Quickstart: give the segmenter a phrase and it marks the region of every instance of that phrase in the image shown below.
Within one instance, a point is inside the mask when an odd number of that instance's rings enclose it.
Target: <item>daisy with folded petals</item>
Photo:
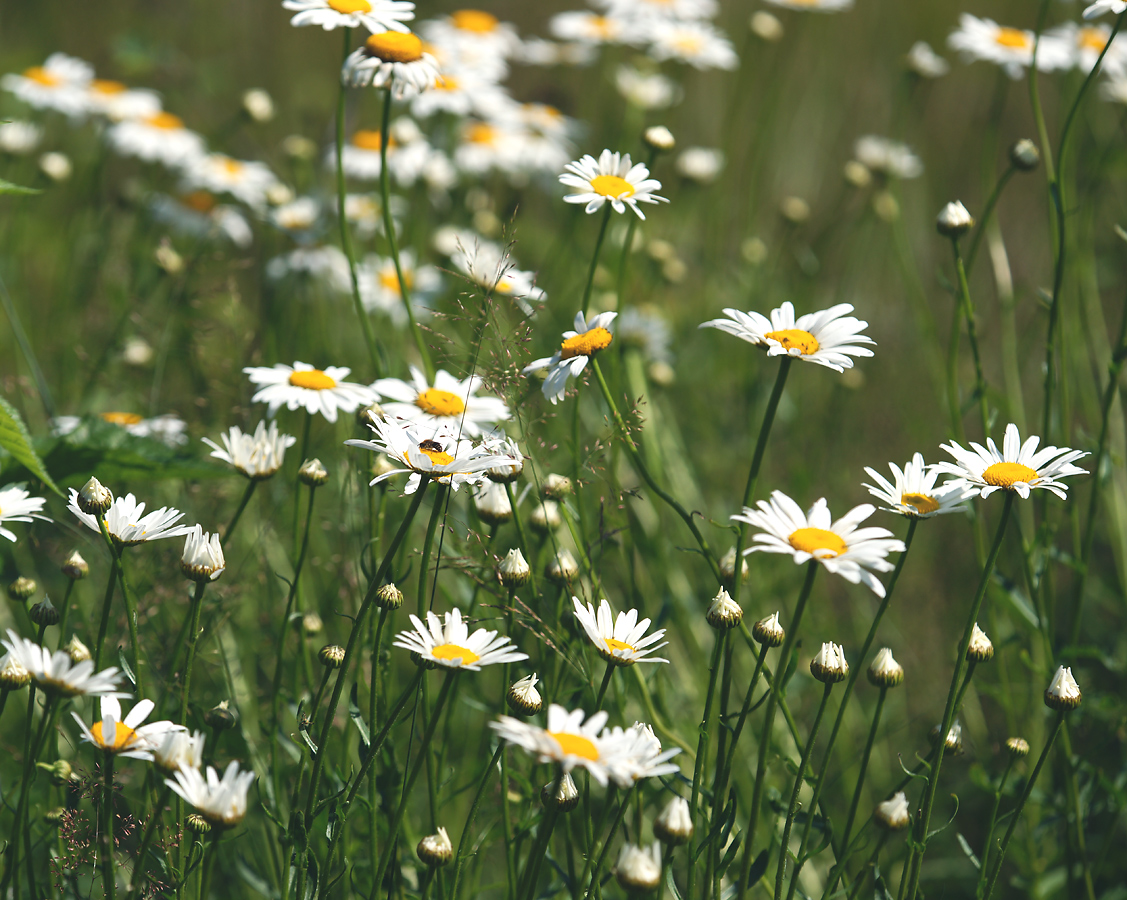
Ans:
[[[638,662],[670,662],[663,658],[650,658],[649,654],[665,646],[668,642],[656,643],[664,637],[665,629],[659,629],[647,635],[651,620],[646,618],[639,621],[639,612],[635,609],[619,613],[616,619],[614,613],[607,600],[601,600],[598,610],[589,602],[584,606],[578,598],[573,596],[574,613],[590,640],[604,660],[616,666],[628,666]]]
[[[426,625],[413,614],[409,617],[415,631],[403,631],[393,640],[393,645],[416,653],[425,661],[449,668],[479,671],[484,666],[522,661],[530,657],[512,646],[509,638],[494,631],[479,628],[471,635],[457,608],[445,614],[443,623],[433,612],[428,612]]]
[[[67,698],[82,696],[102,695],[118,697],[128,697],[129,693],[116,690],[123,677],[115,666],[95,673],[93,661],[88,658],[75,664],[68,653],[62,650],[51,652],[33,641],[20,637],[8,629],[6,640],[0,641],[0,645],[10,654],[10,658],[27,671],[40,689],[52,695]]]
[[[253,384],[260,386],[251,401],[268,403],[268,415],[273,416],[283,404],[290,410],[305,408],[309,414],[321,414],[330,422],[335,422],[339,411],[352,414],[361,406],[374,402],[375,396],[367,386],[344,381],[351,371],[348,367],[329,366],[322,370],[299,361],[292,367],[279,363],[271,367],[247,367],[243,370]]]
[[[862,345],[875,345],[874,341],[860,333],[869,324],[846,314],[854,310],[850,304],[839,304],[825,310],[795,318],[793,305],[788,301],[771,313],[770,319],[754,311],[744,312],[729,308],[722,310],[728,318],[711,320],[699,326],[716,328],[766,350],[769,356],[787,355],[842,372],[854,364],[852,357],[871,357],[874,353]]]
[[[1040,438],[1032,435],[1022,444],[1017,426],[1011,423],[1006,428],[1001,453],[997,448],[992,438],[988,438],[986,448],[972,441],[970,451],[955,442],[941,446],[956,462],[940,462],[934,467],[939,471],[956,476],[955,483],[965,485],[984,499],[997,490],[1008,490],[1016,493],[1023,499],[1027,499],[1033,489],[1045,489],[1066,500],[1067,485],[1058,480],[1064,477],[1087,474],[1086,470],[1073,465],[1074,461],[1086,456],[1087,452],[1051,446],[1037,450]]]
[[[1127,10],[1127,0],[1098,0],[1086,7],[1083,13],[1083,19],[1091,19],[1109,13],[1109,12],[1117,16]]]
[[[399,100],[410,98],[432,87],[440,75],[437,61],[433,55],[425,50],[420,38],[409,32],[386,31],[369,36],[362,47],[350,54],[342,65],[342,83],[352,87],[392,88],[392,95]]]
[[[544,396],[554,404],[558,403],[565,395],[568,379],[578,377],[594,354],[609,347],[613,339],[609,327],[618,313],[608,312],[599,314],[588,322],[582,312],[578,312],[574,321],[574,330],[564,332],[561,346],[552,357],[535,360],[521,371],[526,374],[544,369],[548,370],[542,389]]]
[[[667,198],[652,193],[661,188],[661,182],[649,178],[649,169],[642,163],[632,164],[630,155],[615,153],[606,148],[597,160],[589,155],[566,166],[566,173],[559,176],[560,183],[577,191],[564,197],[565,203],[586,204],[585,212],[595,213],[608,201],[617,213],[625,213],[627,205],[642,219],[646,217],[638,206],[639,202],[649,203],[668,202]]]
[[[155,707],[153,701],[146,699],[137,702],[128,714],[123,717],[120,703],[115,696],[102,696],[100,703],[101,719],[90,728],[76,712],[70,713],[81,729],[83,740],[106,752],[114,755],[146,760],[153,760],[153,749],[171,732],[181,732],[187,729],[170,721],[158,721],[147,725],[143,724]]]
[[[182,166],[206,155],[206,146],[202,137],[187,128],[179,117],[165,111],[158,111],[148,116],[121,122],[111,127],[106,136],[112,148],[122,155],[136,157],[147,162],[157,162],[170,167]]]
[[[893,475],[892,483],[874,469],[866,467],[866,472],[878,485],[864,484],[871,495],[887,504],[886,510],[911,518],[928,518],[947,513],[966,511],[965,499],[973,494],[974,490],[960,483],[949,482],[937,488],[935,484],[940,472],[935,466],[927,467],[921,454],[917,452],[902,470],[894,463],[888,463]]]
[[[201,765],[205,736],[199,731],[190,734],[185,728],[166,732],[155,741],[152,750],[154,764],[167,774],[172,774],[181,769],[197,768]]]
[[[435,432],[442,430],[459,432],[469,437],[476,437],[487,431],[491,431],[496,424],[509,418],[509,409],[502,400],[492,397],[474,397],[483,380],[477,375],[459,380],[444,370],[437,370],[433,385],[429,384],[423,372],[412,365],[410,382],[392,378],[379,379],[371,386],[386,413],[415,424],[421,432],[430,429]]]
[[[404,0],[284,0],[282,7],[297,13],[291,19],[291,25],[296,27],[307,26],[320,26],[327,31],[339,28],[354,28],[362,26],[374,33],[389,31],[406,32],[407,28],[403,23],[415,19],[415,3]]]
[[[34,519],[51,520],[40,514],[46,502],[44,498],[32,497],[29,492],[17,486],[0,489],[0,536],[12,542],[16,542],[16,535],[4,527],[5,523],[12,522],[30,522]]]
[[[151,541],[187,535],[193,530],[191,526],[177,524],[184,514],[175,508],[163,507],[145,514],[146,504],[139,501],[130,493],[122,497],[115,498],[105,515],[105,523],[111,538],[120,546],[132,546]],[[100,533],[100,527],[95,517],[82,511],[79,506],[79,492],[71,488],[68,509],[93,531]]]
[[[237,826],[245,817],[247,809],[247,794],[256,777],[253,771],[239,772],[239,762],[231,761],[220,780],[215,769],[209,766],[206,771],[206,779],[197,768],[181,768],[174,773],[173,779],[166,779],[165,784],[198,811],[215,828],[229,828]]]
[[[221,436],[222,448],[208,438],[203,438],[203,442],[212,448],[211,456],[227,463],[249,479],[256,480],[269,478],[283,466],[285,449],[296,443],[296,437],[279,432],[276,421],[271,421],[268,428],[265,422],[260,421],[253,434],[247,434],[235,426]]]
[[[1070,67],[1072,63],[1072,48],[1064,41],[1043,36],[1038,43],[1033,31],[999,25],[991,19],[979,18],[964,12],[959,18],[959,27],[948,37],[948,45],[959,54],[965,62],[986,61],[1001,66],[1011,78],[1018,79],[1032,63],[1035,43],[1037,47],[1037,68],[1042,71],[1051,71]]]
[[[659,62],[669,60],[686,63],[700,70],[716,69],[733,70],[739,66],[739,58],[731,43],[719,29],[707,22],[691,20],[686,21],[658,19],[649,24],[646,36],[649,42],[648,56]]]
[[[607,712],[599,712],[586,719],[583,710],[568,711],[560,705],[552,704],[548,708],[547,729],[503,715],[489,725],[507,742],[519,746],[537,757],[538,762],[560,764],[565,774],[577,767],[585,768],[600,785],[606,786],[610,775],[610,767],[620,764],[622,741],[606,741],[599,736],[608,718]]]
[[[680,766],[669,761],[681,752],[679,747],[665,750],[649,725],[638,722],[626,730],[616,726],[603,736],[608,742],[617,744],[619,752],[614,754],[614,760],[608,766],[611,777],[621,788],[628,788],[641,779],[674,774],[680,772]]]
[[[886,529],[878,527],[858,528],[876,509],[870,504],[861,504],[834,522],[825,500],[820,498],[806,514],[795,501],[780,491],[774,491],[769,501],[759,501],[756,509],[745,507],[742,513],[731,516],[732,520],[749,524],[763,530],[752,538],[756,545],[744,551],[745,555],[759,551],[790,554],[797,565],[816,560],[828,570],[854,584],[863,583],[879,597],[885,596],[885,588],[872,572],[890,572],[894,567],[887,559],[888,553],[904,551],[905,546]]]

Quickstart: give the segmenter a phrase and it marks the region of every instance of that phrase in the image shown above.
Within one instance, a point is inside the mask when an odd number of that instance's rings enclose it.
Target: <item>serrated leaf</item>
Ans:
[[[9,195],[35,195],[43,192],[39,189],[22,186],[0,179],[0,195],[8,194]]]
[[[118,657],[119,661],[119,665],[122,671],[131,684],[136,687],[137,681],[136,676],[124,654],[124,650],[119,648]]]
[[[366,755],[370,744],[370,734],[369,727],[364,721],[358,703],[358,683],[354,683],[349,694],[348,706],[349,716],[358,729],[363,746],[364,752],[362,756]]]
[[[965,838],[962,834],[957,832],[956,837],[964,853],[976,869],[981,869],[981,863]]]
[[[51,478],[44,463],[33,446],[30,435],[18,411],[5,400],[0,397],[0,447],[5,450],[32,475],[41,481],[56,494],[62,496],[62,492]]]

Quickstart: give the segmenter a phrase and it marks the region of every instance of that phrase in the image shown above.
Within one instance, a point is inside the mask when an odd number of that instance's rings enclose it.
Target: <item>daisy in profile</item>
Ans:
[[[1011,78],[1017,80],[1032,63],[1036,37],[1033,31],[999,25],[991,19],[979,18],[967,13],[961,13],[959,26],[948,38],[948,46],[959,53],[964,62],[986,61],[1001,66]],[[1037,47],[1037,65],[1039,70],[1048,71],[1069,68],[1072,64],[1072,49],[1066,42],[1043,35]]]
[[[905,551],[904,544],[883,527],[857,527],[876,510],[871,504],[861,504],[834,522],[825,500],[820,498],[805,514],[795,501],[780,491],[774,491],[769,501],[759,501],[756,509],[745,507],[742,513],[730,517],[734,521],[749,524],[763,530],[752,537],[755,545],[744,551],[745,555],[759,551],[792,555],[796,565],[816,560],[828,570],[854,584],[863,583],[879,597],[885,596],[884,586],[872,573],[892,571],[893,566],[887,559],[888,553]]]
[[[361,47],[346,58],[342,70],[342,83],[352,87],[392,88],[393,96],[399,100],[410,98],[430,88],[440,78],[438,64],[434,56],[425,50],[421,38],[409,32],[397,31],[384,31],[369,36]]]
[[[404,0],[283,0],[282,7],[296,13],[291,19],[291,25],[296,27],[307,26],[320,26],[326,31],[342,28],[354,28],[362,26],[373,33],[391,31],[406,32],[408,27],[402,23],[415,19],[415,3]]]
[[[889,177],[904,180],[916,178],[923,174],[923,166],[918,156],[905,144],[884,137],[873,135],[864,135],[855,142],[854,157],[871,171]]]
[[[585,212],[595,213],[608,201],[616,212],[625,213],[627,205],[642,219],[646,216],[637,205],[641,202],[648,203],[668,202],[667,198],[652,193],[661,188],[661,182],[649,178],[649,169],[642,163],[632,164],[630,155],[615,153],[606,148],[597,160],[589,154],[567,165],[565,174],[559,176],[560,183],[577,191],[564,197],[565,203],[586,204]]]
[[[1050,446],[1037,450],[1041,438],[1032,435],[1022,444],[1017,426],[1011,423],[1006,428],[1001,453],[997,448],[992,438],[988,438],[986,448],[972,441],[970,451],[955,442],[940,446],[956,461],[936,463],[936,470],[955,476],[955,483],[964,485],[984,499],[997,490],[1011,490],[1023,499],[1028,499],[1033,489],[1045,489],[1066,500],[1067,485],[1061,482],[1060,478],[1089,473],[1072,463],[1088,454],[1082,451]]]
[[[511,457],[494,451],[495,444],[484,443],[476,445],[470,440],[460,440],[449,434],[435,433],[430,429],[419,429],[411,423],[381,417],[369,426],[378,435],[375,441],[349,440],[344,444],[385,454],[403,467],[380,474],[369,483],[374,485],[397,474],[411,473],[404,492],[409,495],[416,491],[424,477],[450,485],[456,492],[462,484],[478,485],[487,477],[488,470],[498,467],[509,467],[519,464]]]
[[[28,105],[40,109],[53,109],[75,119],[85,116],[89,109],[86,92],[94,74],[93,68],[83,60],[60,53],[52,53],[42,65],[31,67],[19,74],[9,73],[0,78],[0,86]]]
[[[610,767],[619,764],[622,741],[609,742],[600,737],[609,715],[605,712],[597,712],[585,720],[585,713],[581,710],[568,711],[562,706],[551,704],[548,709],[546,729],[508,716],[502,716],[490,725],[506,742],[520,746],[543,763],[558,763],[566,774],[578,767],[585,768],[600,785],[606,786],[610,776]]]
[[[563,399],[569,378],[578,378],[593,355],[609,346],[614,338],[608,328],[618,314],[613,312],[604,312],[587,321],[583,313],[578,312],[574,321],[574,330],[564,332],[561,347],[551,357],[535,360],[521,371],[526,374],[548,369],[542,389],[543,395],[554,404]]]
[[[205,142],[201,136],[185,127],[183,121],[172,113],[158,111],[148,116],[120,122],[109,129],[107,139],[114,150],[123,155],[136,157],[147,162],[157,162],[169,167],[182,166],[206,155]]]
[[[531,303],[545,301],[547,294],[535,284],[535,272],[519,269],[511,253],[511,247],[504,247],[467,230],[444,227],[435,235],[434,244],[439,251],[450,258],[452,264],[470,280],[488,294],[511,298],[527,317],[535,313]]]
[[[667,659],[649,657],[649,654],[665,646],[668,642],[656,643],[664,638],[665,630],[659,629],[647,635],[651,620],[646,618],[639,621],[639,612],[635,609],[620,613],[616,618],[607,600],[602,599],[597,610],[589,601],[585,606],[578,598],[573,596],[574,614],[592,643],[603,659],[616,666],[628,666],[638,662],[656,662],[669,663]]]
[[[414,424],[419,432],[432,431],[459,432],[469,437],[477,437],[493,428],[498,423],[508,419],[510,415],[508,407],[499,398],[474,396],[482,384],[482,379],[475,375],[459,380],[444,370],[437,370],[433,386],[429,384],[423,372],[411,365],[411,381],[385,377],[378,380],[371,386],[386,413]]]
[[[893,475],[893,481],[889,481],[874,469],[866,467],[865,472],[875,481],[876,485],[864,484],[872,496],[887,504],[886,510],[911,518],[929,518],[946,513],[965,512],[967,508],[964,501],[976,491],[957,482],[949,482],[937,488],[935,484],[940,472],[936,467],[926,467],[922,454],[917,452],[902,470],[894,463],[888,463]]]
[[[942,77],[948,73],[950,69],[949,63],[935,52],[927,42],[917,41],[911,47],[905,57],[906,67],[913,73],[923,78],[934,79]]]
[[[14,543],[17,539],[15,534],[3,526],[7,523],[14,522],[31,522],[35,519],[51,521],[41,513],[47,499],[32,496],[20,486],[10,486],[0,490],[0,536]]]
[[[177,524],[184,514],[173,507],[163,507],[145,514],[146,504],[139,501],[130,493],[122,497],[116,497],[104,516],[107,529],[112,539],[120,546],[133,546],[151,541],[187,535],[193,530],[191,526]],[[70,492],[68,509],[91,530],[100,533],[98,521],[93,515],[83,512],[79,506],[79,492],[72,488]]]
[[[390,317],[394,325],[402,327],[409,323],[398,274],[394,260],[371,254],[356,266],[362,304],[367,311],[382,313]],[[416,317],[430,312],[429,305],[442,286],[442,279],[438,271],[431,265],[416,265],[415,254],[410,250],[403,250],[400,254],[400,266],[410,294],[412,309]]]
[[[646,34],[649,43],[648,56],[659,62],[670,60],[686,63],[700,70],[716,69],[733,70],[739,66],[739,58],[731,43],[719,29],[707,22],[691,20],[672,20],[658,19],[649,24]]]
[[[769,356],[787,355],[842,372],[854,364],[852,357],[871,357],[874,353],[863,345],[875,345],[874,341],[860,333],[869,323],[845,314],[854,311],[851,304],[839,304],[825,310],[795,318],[793,305],[788,301],[771,313],[770,319],[754,311],[744,312],[730,308],[722,310],[728,318],[711,320],[698,327],[716,328],[766,350]]]
[[[198,768],[180,768],[174,774],[172,779],[166,779],[165,784],[196,809],[213,827],[223,829],[237,826],[245,817],[247,809],[247,794],[256,777],[253,771],[239,772],[239,762],[231,761],[220,779],[215,769],[209,766],[206,771],[206,780]]]
[[[409,617],[415,630],[400,632],[393,642],[394,646],[417,653],[423,660],[443,667],[476,671],[485,666],[528,660],[528,656],[511,645],[510,638],[486,629],[478,629],[471,634],[459,611],[456,607],[452,612],[445,613],[442,623],[434,612],[428,612],[426,625],[412,613]]]
[[[8,630],[7,639],[0,642],[11,658],[28,672],[41,690],[53,695],[67,698],[98,695],[118,697],[129,697],[128,693],[117,691],[122,676],[116,667],[111,667],[95,673],[93,663],[89,658],[75,664],[65,650],[58,650],[53,653],[31,640],[25,639]]]
[[[247,367],[242,370],[259,389],[252,398],[252,402],[264,402],[268,404],[268,415],[272,417],[283,405],[292,410],[304,407],[309,414],[321,414],[330,422],[336,422],[339,410],[351,415],[360,407],[374,401],[374,396],[367,386],[343,381],[350,373],[350,368],[331,366],[321,370],[299,361],[292,367],[279,363],[271,367]]]
[[[616,754],[614,762],[608,767],[612,778],[620,787],[628,788],[641,779],[674,774],[680,772],[680,766],[669,761],[681,752],[680,748],[663,749],[651,726],[636,721],[628,730],[616,726],[603,736],[611,742],[619,744],[620,753]]]
[[[192,189],[201,189],[217,194],[227,194],[255,209],[265,208],[269,191],[279,184],[277,177],[264,163],[253,161],[240,161],[220,153],[211,153],[188,161],[185,171],[186,182]]]
[[[234,426],[220,436],[223,448],[208,438],[202,438],[203,442],[212,448],[211,456],[229,464],[246,477],[253,480],[260,480],[271,477],[282,467],[286,449],[296,444],[296,437],[279,432],[276,421],[271,421],[268,428],[265,421],[260,421],[253,434],[244,433],[238,426]]]
[[[151,761],[154,757],[152,751],[169,733],[187,731],[183,727],[170,721],[158,721],[147,725],[143,724],[155,707],[153,701],[146,699],[138,701],[129,713],[123,717],[120,703],[115,696],[102,696],[100,703],[101,718],[89,728],[77,712],[70,713],[80,728],[83,740],[101,750],[115,755]]]
[[[767,0],[768,3],[778,7],[801,11],[830,12],[842,11],[852,8],[854,0]]]

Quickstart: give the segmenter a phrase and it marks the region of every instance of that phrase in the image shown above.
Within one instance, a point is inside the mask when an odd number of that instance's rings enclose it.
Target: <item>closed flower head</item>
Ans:
[[[1080,705],[1082,700],[1082,693],[1078,684],[1072,674],[1070,667],[1061,666],[1058,669],[1044,695],[1044,703],[1051,709],[1062,712],[1074,709]]]

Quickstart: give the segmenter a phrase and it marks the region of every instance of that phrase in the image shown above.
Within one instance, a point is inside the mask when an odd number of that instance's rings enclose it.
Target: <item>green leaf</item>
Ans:
[[[878,873],[874,879],[874,900],[893,900],[893,896],[891,893],[883,876]]]
[[[750,869],[747,886],[749,890],[753,886],[762,878],[768,867],[768,854],[767,850],[763,850],[755,859]]]
[[[243,882],[257,894],[273,900],[279,896],[264,879],[255,872],[243,858],[236,858],[235,868],[236,872]]]
[[[673,873],[673,867],[669,865],[666,869],[666,886],[674,900],[682,900],[682,897],[675,883]]]
[[[8,194],[15,195],[35,195],[43,192],[39,189],[31,188],[14,184],[5,180],[0,177],[0,195]]]
[[[358,683],[354,683],[349,694],[348,709],[350,718],[355,724],[360,734],[364,752],[361,757],[366,756],[370,742],[370,734],[368,725],[364,721],[358,703]]]
[[[50,489],[61,496],[62,492],[49,475],[43,461],[33,447],[30,436],[24,423],[17,410],[0,397],[0,446],[5,450],[32,475],[41,481]]]
[[[130,683],[135,687],[137,683],[136,676],[128,662],[124,654],[124,650],[119,648],[119,665],[122,671]]]
[[[957,832],[956,837],[964,853],[976,869],[981,869],[981,863],[965,838],[962,834]]]

